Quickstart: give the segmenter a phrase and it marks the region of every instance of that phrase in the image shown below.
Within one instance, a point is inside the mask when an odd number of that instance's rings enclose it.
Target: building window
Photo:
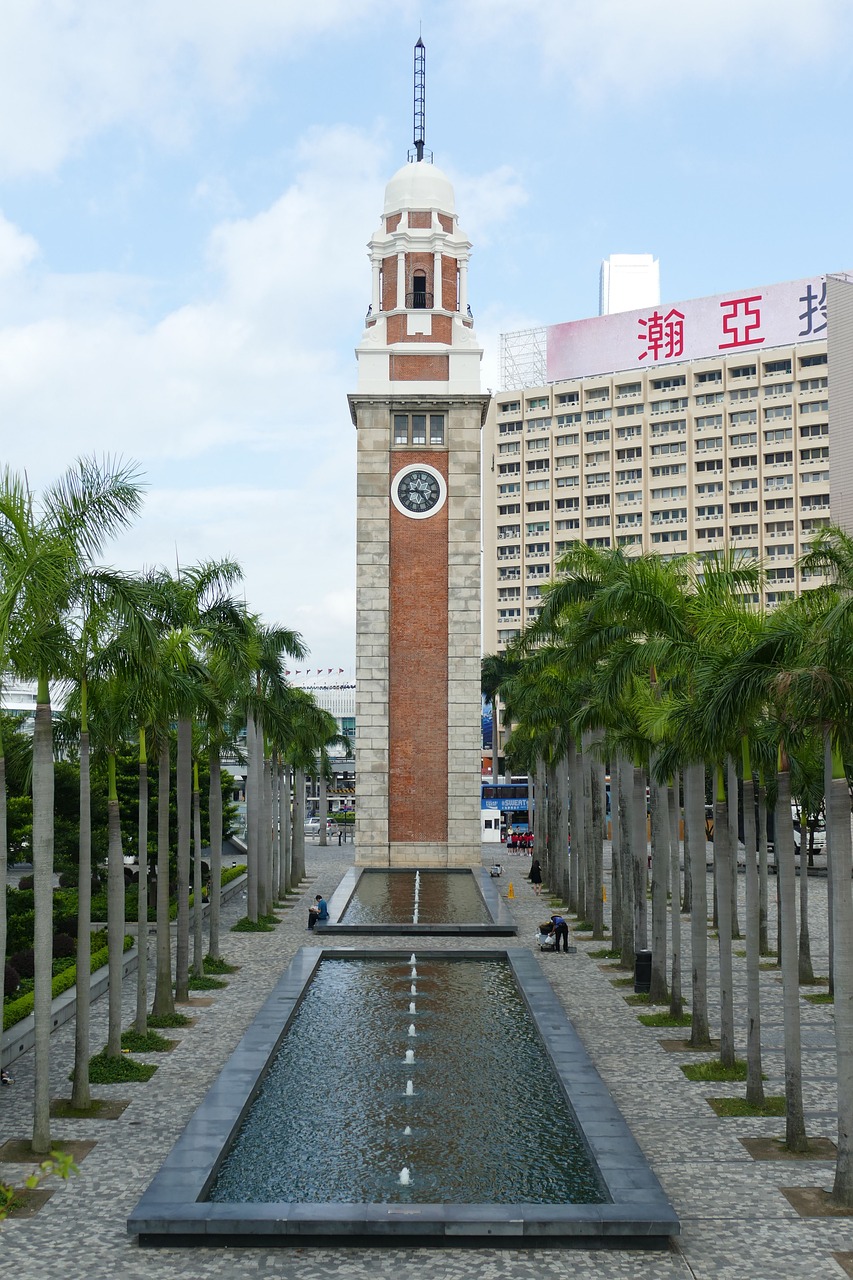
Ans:
[[[501,414],[508,413],[516,413],[520,412],[521,406],[519,401],[514,401],[510,402],[503,402],[498,405],[498,410]]]
[[[667,464],[657,465],[651,467],[651,474],[652,478],[657,478],[667,476],[686,474],[687,468],[687,463],[671,463]]]
[[[827,364],[827,353],[821,353],[819,354],[800,357],[799,362],[800,368],[813,367]]]
[[[526,508],[527,512],[535,512],[550,511],[550,500],[538,500],[531,502],[526,502]]]
[[[711,383],[722,383],[722,370],[709,370],[694,374],[694,380],[695,384],[699,385]]]
[[[729,379],[751,378],[756,376],[757,369],[755,364],[752,364],[729,369]]]
[[[763,366],[763,372],[765,376],[770,376],[782,374],[791,374],[792,370],[792,362],[790,358],[786,358],[765,362]]]
[[[653,390],[658,391],[669,391],[686,385],[686,375],[678,375],[660,378],[652,381],[651,385]]]
[[[396,447],[421,447],[427,445],[427,425],[429,419],[429,444],[434,445],[443,445],[445,436],[445,414],[400,414],[394,413],[393,418],[393,442]],[[517,452],[518,445],[498,445],[499,452]]]

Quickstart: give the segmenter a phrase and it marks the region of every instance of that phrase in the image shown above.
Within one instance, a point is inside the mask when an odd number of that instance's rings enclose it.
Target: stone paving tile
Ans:
[[[562,957],[533,950],[683,1221],[684,1236],[662,1255],[638,1250],[348,1249],[140,1249],[125,1233],[125,1219],[278,977],[300,946],[334,945],[337,940],[306,932],[307,907],[317,890],[329,896],[351,862],[352,848],[322,850],[315,844],[308,849],[309,877],[297,906],[285,912],[274,934],[223,934],[223,953],[242,967],[209,1007],[195,1009],[196,1026],[171,1033],[181,1041],[171,1054],[151,1057],[160,1067],[148,1085],[102,1087],[96,1095],[134,1099],[119,1121],[53,1121],[54,1137],[95,1137],[99,1143],[67,1186],[61,1187],[34,1220],[5,1223],[0,1244],[0,1277],[36,1280],[62,1274],[73,1280],[226,1280],[284,1276],[297,1280],[398,1280],[402,1271],[416,1266],[420,1280],[530,1280],[532,1272],[541,1277],[595,1277],[600,1280],[828,1280],[842,1276],[830,1252],[853,1248],[853,1220],[801,1220],[778,1190],[780,1185],[831,1186],[832,1166],[826,1163],[772,1164],[751,1161],[738,1136],[783,1134],[784,1120],[719,1120],[703,1098],[740,1093],[738,1086],[688,1082],[678,1067],[698,1055],[666,1053],[657,1042],[667,1032],[644,1027],[589,954],[602,944],[578,941],[578,955]],[[801,1003],[806,1061],[805,1099],[810,1130],[834,1137],[834,1063],[831,1008]],[[469,950],[532,945],[535,924],[547,911],[525,880],[529,860],[505,855],[502,895],[512,879],[516,898],[509,904],[521,930],[518,939],[463,939]],[[0,1139],[28,1134],[32,1099],[31,1054],[14,1063],[15,1087],[0,1092]],[[809,880],[814,971],[827,971],[826,881]],[[767,1045],[782,1046],[781,985],[775,972],[762,973],[762,1013]],[[53,1094],[68,1094],[67,1075],[73,1055],[73,1023],[52,1037]],[[734,993],[740,1051],[745,1023],[744,961],[736,956]],[[782,1052],[767,1049],[767,1092],[783,1092]],[[92,1050],[104,1042],[106,1009],[103,999],[93,1007]],[[689,927],[682,920],[684,993],[689,998]],[[135,982],[131,976],[124,985],[124,1026],[135,1010]],[[224,926],[245,912],[245,901],[235,900],[223,909]],[[394,938],[375,938],[370,947],[395,950],[410,944]],[[451,937],[429,940],[430,949],[455,951],[460,941]],[[709,978],[716,983],[716,943],[709,939]],[[775,930],[775,905],[771,899],[771,939]],[[493,848],[485,847],[484,863],[492,863]],[[743,876],[739,885],[743,920]]]

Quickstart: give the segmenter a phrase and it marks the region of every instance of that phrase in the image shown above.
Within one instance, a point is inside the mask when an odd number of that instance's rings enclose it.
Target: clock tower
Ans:
[[[480,693],[481,625],[480,436],[489,398],[480,392],[480,350],[466,294],[470,243],[459,227],[452,184],[425,156],[423,129],[424,46],[415,45],[415,146],[410,160],[388,181],[380,225],[369,242],[373,295],[358,348],[358,390],[348,398],[357,434],[357,458],[356,863],[367,866],[412,867],[467,866],[480,863],[481,698]]]

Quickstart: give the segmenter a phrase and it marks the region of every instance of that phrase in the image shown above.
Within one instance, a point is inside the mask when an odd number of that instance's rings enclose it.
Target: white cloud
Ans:
[[[846,57],[853,17],[847,0],[813,0],[805,7],[800,0],[639,0],[471,0],[459,11],[458,20],[470,40],[474,35],[500,46],[509,57],[529,43],[537,44],[548,75],[563,79],[588,99],[599,100],[613,96],[636,99],[659,87],[713,81],[737,81],[740,88],[776,77],[781,70],[806,66],[816,75],[822,63],[836,55]],[[650,138],[654,137],[654,121],[650,122]]]
[[[300,51],[308,39],[331,30],[342,35],[380,8],[377,0],[230,0],[142,0],[132,5],[109,0],[7,0],[3,7],[0,49],[0,173],[51,172],[87,139],[116,124],[134,124],[170,146],[182,145],[193,132],[198,111],[211,100],[237,105],[253,93],[251,75],[259,61]]]
[[[486,247],[490,242],[492,233],[528,202],[529,197],[521,178],[510,166],[505,164],[481,175],[459,175],[454,178],[454,189],[462,227],[475,246]]]
[[[173,563],[175,543],[184,561],[233,553],[244,564],[251,607],[304,631],[317,659],[344,665],[352,650],[355,438],[345,397],[357,378],[354,352],[371,289],[366,240],[379,220],[387,161],[379,142],[343,126],[311,133],[297,149],[297,174],[281,196],[256,216],[222,222],[209,237],[200,295],[153,322],[146,318],[144,283],[107,281],[102,276],[51,276],[33,259],[38,247],[10,224],[0,223],[0,262],[21,267],[17,289],[4,298],[0,336],[0,405],[4,462],[27,473],[37,489],[81,453],[118,453],[138,460],[154,485],[139,525],[121,541],[122,564]]]
[[[0,212],[0,279],[16,274],[33,261],[38,256],[38,244],[34,238],[22,232]]]

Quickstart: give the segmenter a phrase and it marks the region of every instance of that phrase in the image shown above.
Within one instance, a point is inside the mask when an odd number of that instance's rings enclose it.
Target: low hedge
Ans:
[[[220,889],[226,885],[246,872],[246,864],[239,864],[236,866],[222,870],[220,880]],[[174,921],[177,917],[177,902],[172,902],[170,908],[170,920]],[[194,893],[190,891],[189,898],[189,905],[191,908],[194,904]],[[210,899],[204,899],[205,902]]]
[[[3,1016],[3,1030],[7,1030],[33,1012],[34,993],[30,992],[5,1005]],[[76,984],[76,966],[70,966],[52,979],[52,998],[59,996]],[[91,969],[92,973],[106,965],[109,959],[108,947],[91,952]],[[134,944],[134,939],[125,935],[123,951],[128,951]]]

